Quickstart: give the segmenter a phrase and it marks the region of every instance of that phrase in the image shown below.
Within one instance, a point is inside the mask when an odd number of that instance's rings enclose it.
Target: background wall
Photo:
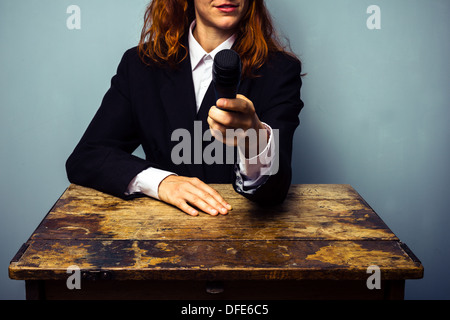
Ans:
[[[448,38],[450,27],[450,1],[446,0],[315,0],[266,1],[281,32],[290,39],[291,47],[303,60],[305,76],[302,93],[306,108],[301,113],[301,126],[296,133],[294,159],[294,183],[347,183],[355,187],[402,241],[406,243],[421,260],[425,268],[425,279],[406,281],[406,299],[450,299],[449,215],[447,209],[450,154],[449,150],[450,88],[450,45]],[[10,260],[68,185],[64,164],[96,111],[114,73],[123,52],[137,43],[147,0],[39,0],[0,0],[0,215],[0,299],[24,299],[24,282],[9,280],[7,270]],[[371,4],[381,8],[381,29],[368,29],[367,22],[373,14],[366,11]],[[73,11],[66,11],[71,4],[80,7],[80,29],[71,29],[77,26]]]

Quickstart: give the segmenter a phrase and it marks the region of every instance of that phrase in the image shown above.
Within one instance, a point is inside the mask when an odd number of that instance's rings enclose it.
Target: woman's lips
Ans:
[[[238,6],[234,5],[223,5],[215,7],[222,12],[226,13],[230,13],[235,11],[236,9],[237,11]]]

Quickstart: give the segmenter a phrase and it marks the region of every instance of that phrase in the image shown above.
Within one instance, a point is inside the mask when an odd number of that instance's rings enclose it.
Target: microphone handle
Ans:
[[[220,98],[231,99],[236,99],[238,87],[239,87],[239,82],[237,85],[229,86],[218,85],[217,86],[215,82],[213,82],[216,99],[216,101],[220,99]],[[222,108],[216,107],[224,111],[230,112],[234,112],[236,111],[227,110]]]
[[[216,101],[221,98],[231,99],[235,99],[237,94],[237,87],[235,86],[226,87],[224,86],[220,86],[214,85],[214,88],[216,97]]]

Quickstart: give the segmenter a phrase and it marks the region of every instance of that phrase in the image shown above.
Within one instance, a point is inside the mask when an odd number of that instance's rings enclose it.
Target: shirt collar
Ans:
[[[218,52],[225,49],[231,49],[236,39],[236,35],[235,34],[226,40],[212,51],[209,53],[206,52],[197,41],[193,35],[193,30],[195,26],[196,21],[194,20],[191,24],[189,30],[189,34],[188,38],[189,44],[189,50],[192,70],[194,70],[202,60],[205,56],[209,55],[213,59]]]

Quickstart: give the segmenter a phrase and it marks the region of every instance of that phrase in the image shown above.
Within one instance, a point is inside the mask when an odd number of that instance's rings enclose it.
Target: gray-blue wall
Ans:
[[[301,126],[296,133],[294,157],[294,183],[347,183],[354,186],[404,243],[422,260],[426,276],[421,280],[407,281],[406,299],[450,299],[449,233],[450,218],[445,205],[449,195],[450,79],[449,0],[295,0],[266,1],[282,34],[290,39],[291,47],[303,60],[305,76],[302,91],[305,107],[301,115]],[[24,282],[9,280],[7,270],[10,260],[68,185],[64,164],[98,107],[124,50],[137,44],[146,0],[39,0],[0,0],[0,274],[0,299],[24,299]],[[81,29],[70,30],[65,22],[72,15],[66,11],[71,4],[81,8]],[[381,8],[381,29],[368,29],[366,22],[371,15],[366,11],[371,4]]]

